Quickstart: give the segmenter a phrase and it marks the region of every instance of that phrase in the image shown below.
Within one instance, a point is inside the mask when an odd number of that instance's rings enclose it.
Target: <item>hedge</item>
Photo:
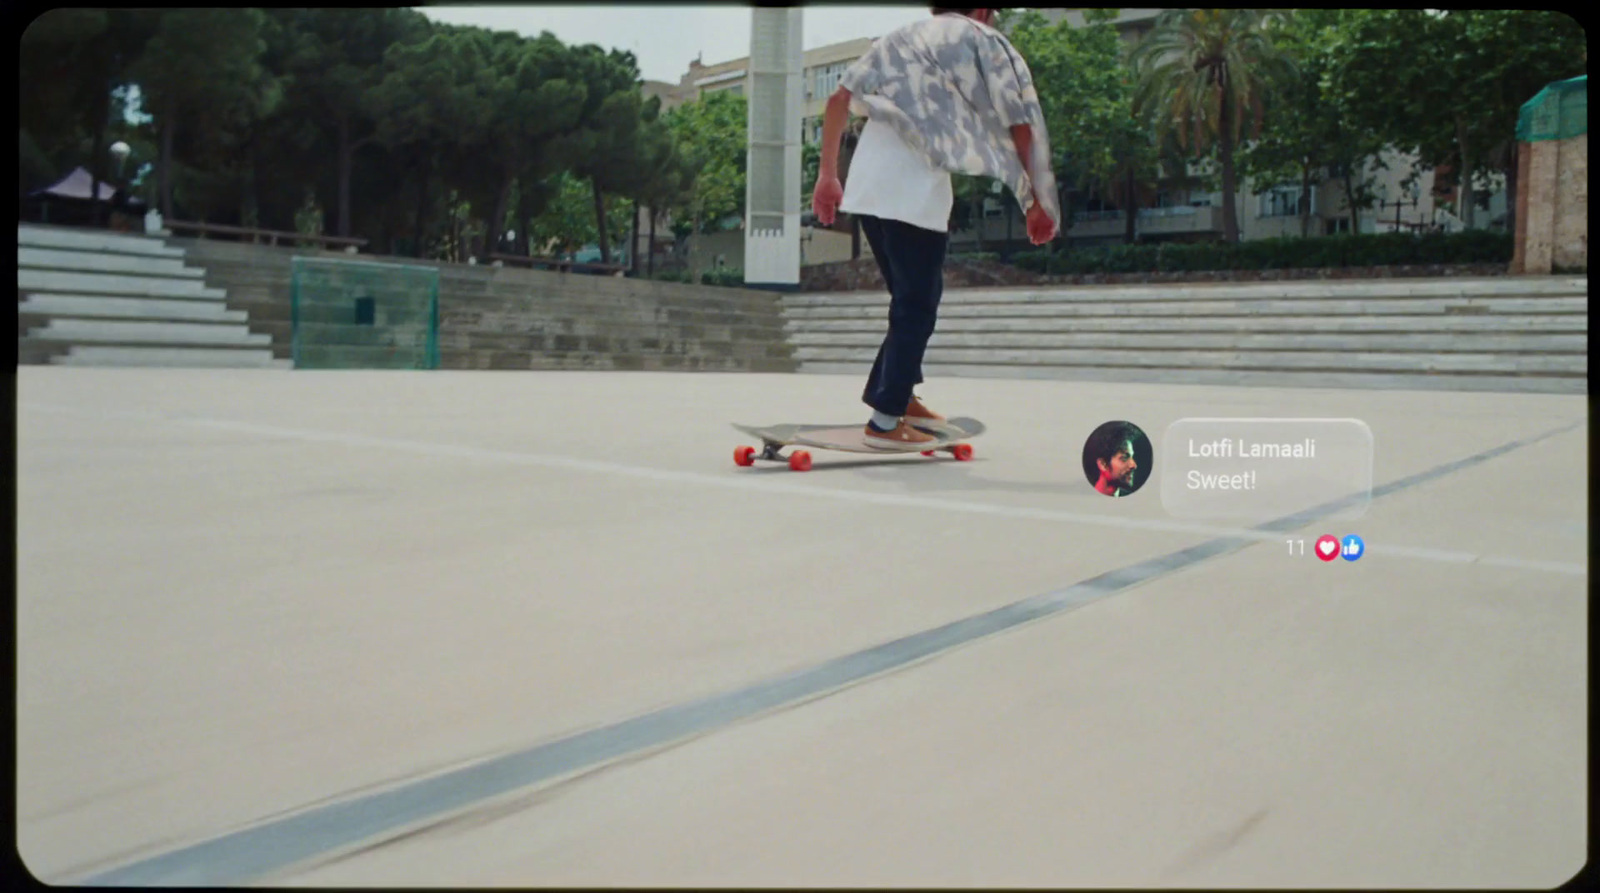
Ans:
[[[647,277],[654,281],[659,281],[683,283],[693,283],[692,274],[686,270],[669,270],[667,271],[658,271]]]
[[[1217,242],[1190,243],[1170,242],[1075,249],[1054,256],[1042,249],[1013,253],[1011,263],[1022,270],[1053,275],[1154,272],[1167,272],[1492,263],[1509,263],[1513,253],[1513,238],[1508,232],[1470,230],[1453,234],[1431,233],[1418,236],[1405,233],[1342,235],[1310,238],[1287,237],[1247,241],[1233,244]]]
[[[745,283],[742,268],[720,267],[704,271],[701,276],[701,283],[707,285],[729,287],[743,287]]]

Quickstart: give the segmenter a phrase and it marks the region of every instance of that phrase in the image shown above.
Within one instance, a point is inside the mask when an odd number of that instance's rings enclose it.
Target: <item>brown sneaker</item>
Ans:
[[[924,419],[934,421],[946,421],[945,417],[929,409],[916,397],[912,396],[905,413],[905,417],[909,419]]]
[[[902,418],[896,428],[888,432],[879,432],[872,428],[870,424],[864,427],[866,443],[870,446],[886,449],[906,449],[918,447],[927,448],[937,443],[938,439],[911,426],[906,419]]]

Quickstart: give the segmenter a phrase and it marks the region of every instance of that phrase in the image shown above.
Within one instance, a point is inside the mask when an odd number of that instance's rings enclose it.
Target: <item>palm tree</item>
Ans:
[[[1260,133],[1264,97],[1273,72],[1290,64],[1273,43],[1271,31],[1280,13],[1249,9],[1209,10],[1173,10],[1160,14],[1153,29],[1130,54],[1136,76],[1135,112],[1149,115],[1159,132],[1175,132],[1182,146],[1201,153],[1215,145],[1222,170],[1224,231],[1226,242],[1238,242],[1239,232],[1235,203],[1237,185],[1234,158],[1247,117],[1253,121],[1252,135]]]

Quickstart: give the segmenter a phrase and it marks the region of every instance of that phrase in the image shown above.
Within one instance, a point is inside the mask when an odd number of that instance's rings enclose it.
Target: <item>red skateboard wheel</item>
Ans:
[[[960,461],[970,461],[973,456],[973,447],[969,444],[958,444],[952,448],[952,452],[955,458]]]
[[[737,465],[747,467],[754,464],[754,456],[755,452],[754,448],[747,446],[740,446],[734,452],[734,460]]]
[[[803,450],[794,452],[790,457],[789,464],[791,469],[797,471],[808,471],[811,467],[811,454]]]

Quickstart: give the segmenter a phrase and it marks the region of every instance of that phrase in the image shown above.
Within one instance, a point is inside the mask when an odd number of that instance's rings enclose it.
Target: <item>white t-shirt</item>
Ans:
[[[953,203],[951,175],[935,167],[928,159],[911,148],[890,125],[875,122],[868,118],[851,161],[840,209],[844,212],[900,221],[931,231],[946,232]]]

